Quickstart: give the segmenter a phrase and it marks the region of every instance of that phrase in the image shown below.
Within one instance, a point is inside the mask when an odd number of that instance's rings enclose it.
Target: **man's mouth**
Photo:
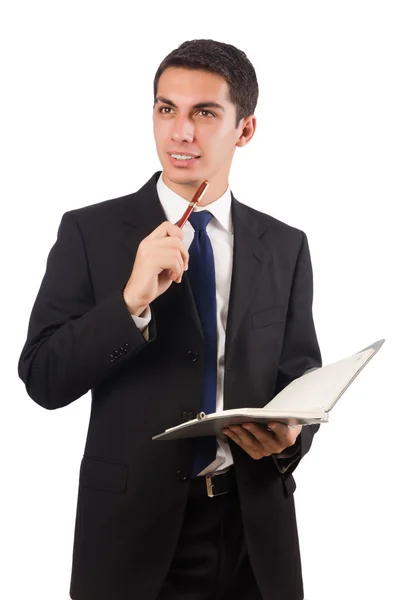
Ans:
[[[168,153],[171,165],[176,168],[187,169],[195,167],[196,163],[200,158],[200,156],[186,153],[187,154],[178,153],[172,152],[174,153]]]
[[[177,160],[184,161],[191,160],[199,158],[199,156],[197,156],[186,154],[180,154],[172,153],[170,156],[175,159]]]

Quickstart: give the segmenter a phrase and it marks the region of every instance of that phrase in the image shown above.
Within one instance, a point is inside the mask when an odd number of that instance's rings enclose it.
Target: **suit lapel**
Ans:
[[[270,260],[270,254],[266,247],[261,239],[266,229],[264,225],[256,218],[253,210],[237,201],[232,194],[232,215],[234,234],[233,265],[225,343],[225,360],[226,366],[229,353],[235,340],[239,327],[259,283],[264,275]]]
[[[132,195],[123,216],[123,227],[122,240],[129,253],[135,255],[140,242],[163,221],[166,220],[166,216],[158,197],[156,185],[159,173],[155,173],[152,177],[142,188]]]

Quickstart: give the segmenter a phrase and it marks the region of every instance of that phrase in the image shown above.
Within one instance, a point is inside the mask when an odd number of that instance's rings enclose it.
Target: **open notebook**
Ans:
[[[171,428],[151,439],[167,440],[220,434],[222,429],[230,425],[254,422],[265,424],[269,421],[278,421],[283,422],[290,426],[314,424],[328,421],[329,412],[349,386],[380,348],[385,340],[381,339],[353,355],[341,360],[309,372],[294,380],[279,393],[264,408],[243,408],[227,410],[206,415],[201,413],[194,419]]]

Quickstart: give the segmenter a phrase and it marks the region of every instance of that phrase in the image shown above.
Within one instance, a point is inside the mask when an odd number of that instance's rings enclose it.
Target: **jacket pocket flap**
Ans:
[[[97,459],[89,458],[84,456],[81,464],[80,475],[80,485],[89,488],[117,493],[125,492],[127,485],[128,465]]]
[[[279,322],[283,322],[286,318],[287,309],[287,305],[283,305],[260,311],[252,313],[252,324],[253,328],[265,327]]]

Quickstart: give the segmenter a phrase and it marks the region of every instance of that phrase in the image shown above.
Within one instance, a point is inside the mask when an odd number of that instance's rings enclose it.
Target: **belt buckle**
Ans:
[[[227,491],[216,493],[213,492],[213,489],[214,485],[212,482],[213,476],[209,474],[207,475],[206,476],[206,480],[207,496],[211,498],[226,494],[228,493]],[[214,476],[215,480],[216,476]]]

